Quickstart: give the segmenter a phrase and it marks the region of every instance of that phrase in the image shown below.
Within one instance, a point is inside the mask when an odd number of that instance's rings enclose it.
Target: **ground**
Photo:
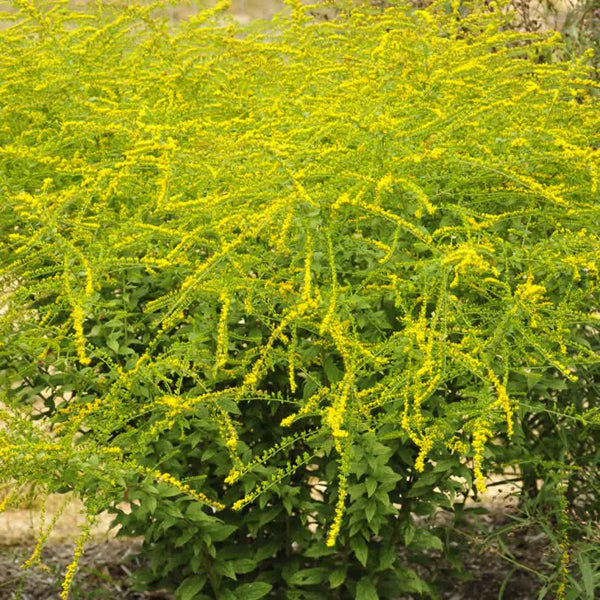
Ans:
[[[442,600],[498,600],[501,588],[505,599],[523,600],[536,598],[541,584],[535,571],[547,571],[553,560],[547,538],[538,531],[523,528],[503,535],[503,546],[496,542],[480,543],[483,538],[493,539],[495,533],[510,526],[515,509],[513,499],[495,491],[483,499],[488,513],[475,516],[454,529],[455,539],[452,543],[464,553],[460,581],[457,581],[456,566],[434,553],[427,562],[427,574],[424,567],[412,566],[426,578],[435,577],[442,592]],[[42,568],[23,570],[20,565],[32,554],[40,526],[40,505],[35,505],[0,514],[0,600],[12,600],[20,586],[23,600],[46,600],[58,598],[62,576],[73,555],[74,544],[79,528],[85,521],[79,504],[71,500],[57,521],[41,557]],[[114,538],[115,531],[110,529],[110,515],[105,515],[94,529],[92,541],[87,545],[71,593],[72,600],[168,600],[174,598],[166,592],[139,593],[131,590],[128,581],[129,574],[142,565],[136,555],[141,541]],[[54,496],[47,501],[48,522],[64,502],[64,497]],[[476,542],[474,536],[475,526],[483,532]]]

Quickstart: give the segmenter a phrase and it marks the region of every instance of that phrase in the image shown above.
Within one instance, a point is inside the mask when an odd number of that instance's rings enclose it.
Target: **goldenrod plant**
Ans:
[[[173,24],[166,15],[167,3],[94,2],[73,7],[66,1],[11,0],[0,3],[0,379],[0,478],[11,494],[2,507],[12,506],[33,485],[38,494],[74,491],[92,517],[105,509],[115,511],[124,535],[144,535],[149,568],[138,577],[138,585],[171,587],[179,598],[394,598],[404,594],[436,596],[435,583],[409,567],[445,549],[440,535],[414,523],[414,517],[451,509],[459,495],[485,492],[487,472],[550,458],[533,452],[526,426],[541,415],[556,454],[548,473],[577,468],[562,422],[597,440],[600,219],[600,89],[586,55],[565,63],[542,61],[563,45],[559,35],[514,32],[505,5],[439,1],[420,11],[402,3],[386,8],[344,5],[333,20],[312,17],[312,7],[290,1],[289,14],[243,27],[227,18],[225,1]],[[84,530],[61,593],[66,599],[88,532]],[[568,390],[578,403],[564,403],[552,390]],[[575,488],[573,502],[598,503]]]

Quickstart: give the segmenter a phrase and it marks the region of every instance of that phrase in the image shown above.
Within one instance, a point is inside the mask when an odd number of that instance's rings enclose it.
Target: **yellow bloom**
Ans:
[[[489,423],[490,422],[482,418],[477,420],[473,433],[473,439],[472,443],[474,454],[473,461],[474,465],[473,469],[475,477],[475,485],[478,491],[482,494],[486,492],[487,488],[485,484],[485,478],[482,471],[482,465],[486,442],[493,435]]]
[[[75,341],[76,349],[80,364],[89,365],[92,360],[86,355],[85,342],[85,338],[83,332],[83,322],[84,314],[82,308],[78,305],[73,308],[72,315],[75,333]]]

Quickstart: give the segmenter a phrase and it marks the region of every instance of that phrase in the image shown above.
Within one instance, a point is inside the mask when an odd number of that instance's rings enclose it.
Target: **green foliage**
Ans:
[[[391,598],[399,593],[435,595],[435,587],[406,566],[420,562],[424,570],[445,547],[437,532],[416,526],[414,517],[452,508],[457,494],[485,491],[485,469],[521,464],[523,478],[568,478],[566,503],[598,510],[588,475],[597,471],[598,301],[600,130],[598,88],[583,60],[541,64],[561,43],[557,36],[510,32],[510,14],[441,1],[420,12],[401,5],[384,11],[344,10],[334,21],[318,21],[296,3],[290,16],[242,28],[224,19],[221,5],[174,25],[161,15],[162,4],[117,6],[101,3],[70,12],[63,3],[9,2],[0,39],[0,262],[4,314],[0,317],[1,479],[15,490],[7,504],[32,482],[41,493],[76,491],[92,515],[111,508],[126,535],[143,535],[150,566],[138,583],[172,587],[180,598],[332,598]]]

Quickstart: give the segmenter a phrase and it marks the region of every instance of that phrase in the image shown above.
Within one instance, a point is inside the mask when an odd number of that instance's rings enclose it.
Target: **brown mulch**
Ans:
[[[451,529],[454,540],[451,544],[462,549],[456,554],[462,558],[460,569],[456,563],[446,570],[442,564],[437,570],[437,583],[443,589],[442,600],[529,600],[536,600],[543,585],[542,578],[548,577],[554,571],[557,559],[553,546],[546,534],[537,527],[514,519],[520,513],[515,506],[494,505],[486,513],[467,516],[462,523],[455,523]]]
[[[139,542],[113,539],[101,542],[88,544],[80,560],[78,569],[70,594],[71,600],[172,600],[173,596],[165,592],[138,592],[131,590],[128,584],[129,575],[141,566],[135,555],[139,547]],[[49,544],[41,553],[41,565],[24,570],[20,567],[31,554],[33,548],[28,543],[27,547],[17,546],[0,546],[0,600],[14,600],[17,590],[21,589],[21,600],[53,600],[59,598],[63,576],[66,568],[72,561],[74,548],[74,544]]]
[[[550,573],[556,560],[547,537],[538,531],[528,528],[511,528],[511,507],[490,505],[488,514],[471,515],[461,523],[424,519],[420,525],[436,528],[442,528],[452,536],[450,547],[456,548],[456,560],[452,562],[434,550],[421,565],[409,564],[425,581],[435,581],[436,587],[441,591],[440,600],[497,600],[500,596],[507,600],[528,600],[537,598],[542,582],[536,572]],[[26,527],[24,517],[25,511],[11,513],[6,523],[13,522],[10,534],[6,526],[0,536],[0,600],[14,600],[20,588],[22,600],[58,600],[65,571],[73,559],[74,539],[79,530],[75,525],[74,512],[67,514],[55,537],[51,536],[41,555],[41,565],[25,570],[20,567],[30,556],[36,544],[34,533],[38,525],[34,518]],[[140,539],[124,539],[112,537],[101,530],[86,546],[70,594],[70,600],[173,600],[173,596],[166,592],[139,592],[132,590],[129,581],[130,575],[143,566],[136,556],[141,544]],[[495,535],[503,528],[502,536]],[[487,536],[487,544],[480,541]],[[71,525],[70,536],[68,528],[69,521]],[[402,556],[408,562],[409,556]]]
[[[429,568],[425,570],[416,565],[411,565],[426,579],[433,575],[442,591],[441,600],[497,600],[500,589],[504,586],[503,598],[513,600],[529,600],[537,597],[541,584],[539,579],[529,568],[535,571],[549,558],[547,538],[533,532],[524,532],[509,538],[509,546],[502,549],[492,543],[484,547],[471,543],[463,556],[461,572],[463,581],[457,581],[457,569],[439,555],[431,557]],[[129,587],[129,575],[142,565],[135,556],[141,543],[131,540],[110,539],[88,545],[80,563],[71,592],[70,600],[173,600],[173,596],[166,592],[136,592]],[[58,600],[63,575],[73,556],[74,545],[53,543],[44,548],[41,559],[42,565],[25,571],[20,566],[31,554],[32,546],[0,546],[0,600],[13,600],[18,589],[22,590],[21,600]],[[502,555],[509,551],[512,563]],[[522,565],[519,569],[515,563]]]
[[[438,577],[438,584],[446,588],[442,594],[443,600],[496,600],[501,597],[506,600],[533,600],[538,597],[542,583],[536,572],[548,575],[552,570],[552,561],[556,560],[551,554],[546,537],[533,531],[519,534],[505,540],[504,548],[493,542],[488,545],[471,545],[465,554],[460,573],[462,581],[457,581],[457,570],[448,571],[448,578],[444,586],[444,576]]]

